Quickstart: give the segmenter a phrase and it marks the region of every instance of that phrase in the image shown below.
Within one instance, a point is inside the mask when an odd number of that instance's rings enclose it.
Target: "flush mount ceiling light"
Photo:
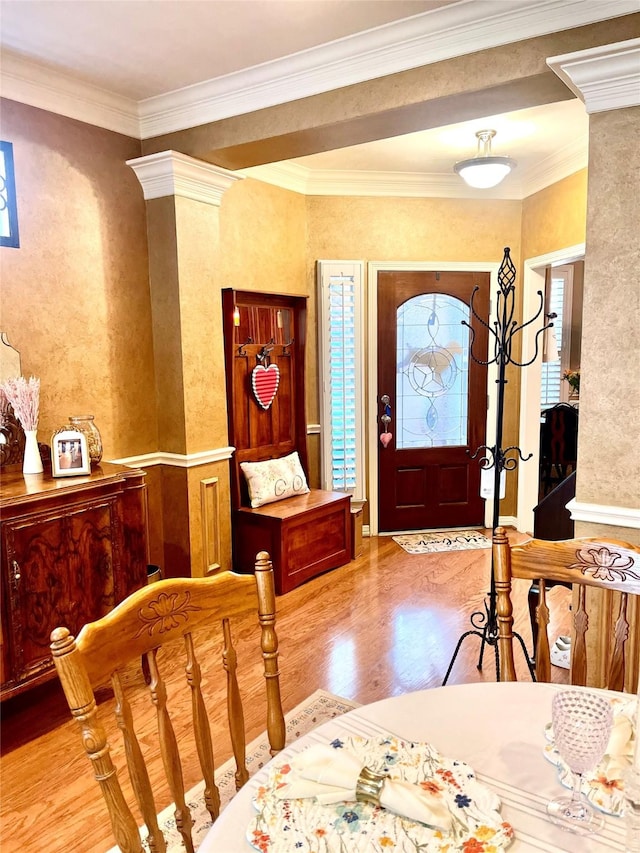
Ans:
[[[517,164],[515,160],[504,156],[493,156],[491,152],[491,140],[496,134],[496,130],[482,130],[475,133],[478,140],[478,151],[476,157],[457,162],[454,166],[454,171],[461,176],[466,183],[475,188],[486,189],[491,188],[499,184]]]

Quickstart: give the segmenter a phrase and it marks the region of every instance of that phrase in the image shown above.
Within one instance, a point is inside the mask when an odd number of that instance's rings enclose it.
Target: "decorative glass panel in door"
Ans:
[[[446,294],[434,293],[413,297],[397,309],[397,342],[396,413],[397,449],[463,445],[467,443],[468,407],[469,327],[461,322],[469,322],[470,311],[468,305]]]

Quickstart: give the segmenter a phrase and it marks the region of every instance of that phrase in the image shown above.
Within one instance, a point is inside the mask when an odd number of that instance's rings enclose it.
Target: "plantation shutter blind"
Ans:
[[[567,389],[563,388],[562,376],[568,365],[568,355],[570,330],[567,326],[567,320],[570,316],[571,310],[571,296],[568,271],[564,268],[547,270],[548,280],[546,290],[547,294],[546,312],[558,315],[553,320],[553,329],[560,359],[550,362],[543,362],[542,366],[541,387],[541,408],[545,408],[556,404],[567,398]]]
[[[361,498],[363,493],[362,449],[363,399],[362,338],[362,262],[318,261],[319,274],[320,374],[322,381],[321,434],[323,486],[328,489],[350,493],[354,498]]]

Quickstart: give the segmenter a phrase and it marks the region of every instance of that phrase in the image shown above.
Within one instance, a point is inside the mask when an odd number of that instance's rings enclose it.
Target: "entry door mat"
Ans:
[[[397,535],[391,538],[410,554],[423,554],[428,553],[490,548],[492,544],[491,540],[478,531],[474,530],[452,530],[450,531],[440,531],[432,533],[421,533]]]

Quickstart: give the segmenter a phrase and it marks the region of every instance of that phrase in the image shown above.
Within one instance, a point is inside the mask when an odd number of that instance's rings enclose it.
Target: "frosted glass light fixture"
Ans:
[[[476,157],[457,162],[454,166],[454,171],[461,176],[466,183],[474,188],[487,189],[498,185],[510,172],[517,164],[514,159],[504,156],[493,156],[491,150],[491,140],[496,134],[496,130],[482,130],[475,133],[478,140],[478,151]]]

